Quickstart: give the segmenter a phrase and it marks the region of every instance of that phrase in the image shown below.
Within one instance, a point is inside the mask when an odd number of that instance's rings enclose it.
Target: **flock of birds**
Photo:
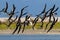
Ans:
[[[26,15],[26,17],[25,17],[25,21],[23,22],[23,30],[22,30],[22,34],[24,32],[25,26],[27,25],[28,26],[29,25],[29,21],[28,20],[32,16],[28,15],[28,12],[26,12],[24,13],[25,8],[27,8],[28,6],[26,6],[21,9],[21,12],[15,12],[16,8],[15,5],[13,4],[13,7],[12,9],[11,12],[6,11],[8,10],[8,3],[6,2],[6,7],[2,9],[0,12],[6,13],[9,16],[8,21],[10,22],[8,23],[7,27],[10,27],[11,24],[17,20],[17,23],[16,23],[16,29],[13,32],[12,34],[14,34],[18,30],[17,34],[19,34],[20,31],[22,26],[21,20],[22,16]],[[46,11],[46,7],[47,5],[45,4],[43,11],[37,15],[36,15],[35,19],[32,22],[34,24],[32,25],[32,29],[34,30],[34,28],[37,22],[39,20],[39,18],[41,19],[41,22],[40,22],[41,23],[40,29],[43,29],[44,21],[46,17],[49,17],[49,22],[46,24],[46,27],[45,30],[47,29],[48,26],[51,23],[50,28],[47,30],[47,34],[50,31],[58,20],[58,18],[57,19],[55,17],[58,14],[56,12],[59,9],[59,7],[55,8],[55,3],[52,8],[50,8],[49,10]],[[13,21],[12,18],[14,16],[15,13],[20,13],[19,18],[17,14],[16,17]],[[53,21],[51,21],[51,19],[53,17]],[[42,15],[42,16],[41,16]],[[18,19],[18,20],[17,19]]]

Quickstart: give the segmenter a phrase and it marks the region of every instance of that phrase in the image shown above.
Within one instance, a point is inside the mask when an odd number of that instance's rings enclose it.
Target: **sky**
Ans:
[[[0,0],[0,10],[4,8],[7,1],[9,5],[8,6],[8,11],[10,12],[12,8],[12,6],[14,3],[16,7],[16,11],[19,11],[20,13],[20,11],[23,7],[28,6],[24,11],[29,13],[33,15],[31,16],[35,16],[40,13],[43,9],[45,4],[47,4],[47,6],[46,10],[51,9],[49,8],[53,7],[54,3],[56,6],[56,8],[59,7],[59,10],[57,11],[58,15],[56,16],[60,16],[60,0]],[[0,17],[9,17],[3,13],[0,15]],[[17,12],[16,15],[19,15]]]

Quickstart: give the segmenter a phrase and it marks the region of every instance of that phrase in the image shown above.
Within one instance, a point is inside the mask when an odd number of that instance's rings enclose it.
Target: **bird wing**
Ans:
[[[25,6],[25,7],[21,9],[21,14],[20,14],[22,17],[24,9],[28,7],[29,6]]]
[[[6,1],[6,11],[8,8],[8,3]]]

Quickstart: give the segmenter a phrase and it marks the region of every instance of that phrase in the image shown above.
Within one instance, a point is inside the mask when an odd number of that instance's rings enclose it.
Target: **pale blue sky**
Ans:
[[[0,0],[0,11],[3,7],[4,8],[6,1],[8,2],[9,6],[8,12],[9,11],[12,9],[12,5],[15,4],[16,8],[16,11],[20,11],[22,7],[23,8],[25,6],[30,6],[24,11],[27,11],[34,16],[37,14],[38,14],[42,11],[45,4],[46,2],[47,6],[47,10],[53,6],[55,3],[57,8],[58,6],[59,8],[58,12],[57,10],[58,16],[60,16],[60,0]],[[7,15],[2,15],[0,17],[2,16],[2,17]]]

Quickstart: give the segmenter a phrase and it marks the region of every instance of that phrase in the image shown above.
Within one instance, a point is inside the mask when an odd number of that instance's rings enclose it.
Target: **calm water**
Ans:
[[[60,35],[48,35],[44,34],[46,35],[0,35],[0,40],[60,40]]]

